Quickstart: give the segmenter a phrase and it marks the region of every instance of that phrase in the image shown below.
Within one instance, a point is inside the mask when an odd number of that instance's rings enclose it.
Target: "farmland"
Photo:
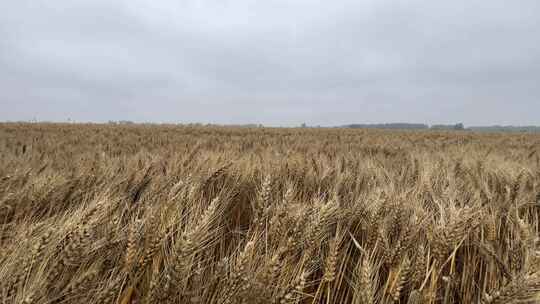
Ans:
[[[403,131],[348,129],[304,129],[200,127],[165,125],[34,124],[0,123],[0,303],[367,303],[495,303],[534,302],[540,289],[540,134],[480,134],[464,131]]]

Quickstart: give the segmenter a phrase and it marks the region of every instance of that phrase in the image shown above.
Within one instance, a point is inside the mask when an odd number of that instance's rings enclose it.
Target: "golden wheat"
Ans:
[[[535,303],[540,295],[540,134],[481,134],[462,132],[194,127],[167,125],[34,124],[0,123],[0,303],[272,303],[343,303],[366,304],[406,303]]]

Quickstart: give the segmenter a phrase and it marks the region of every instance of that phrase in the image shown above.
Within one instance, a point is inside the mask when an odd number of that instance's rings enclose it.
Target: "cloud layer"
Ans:
[[[515,3],[504,0],[477,0],[437,1],[421,0],[309,1],[305,0],[249,1],[245,0],[149,1],[62,0],[56,1],[22,0],[0,2],[0,120],[56,120],[101,121],[125,119],[138,121],[171,122],[260,123],[275,125],[297,125],[303,122],[315,125],[403,121],[407,122],[485,124],[540,124],[540,1],[524,0]]]

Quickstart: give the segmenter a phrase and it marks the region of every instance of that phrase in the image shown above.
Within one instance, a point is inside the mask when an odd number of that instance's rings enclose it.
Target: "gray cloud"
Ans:
[[[81,0],[61,1],[23,0],[0,2],[0,120],[58,120],[101,121],[123,119],[146,121],[239,123],[258,122],[275,125],[296,125],[302,122],[327,125],[361,122],[382,122],[401,121],[435,123],[463,122],[467,124],[540,124],[540,3],[535,0],[524,0],[514,3],[504,0],[435,1],[423,0],[395,1],[386,0],[344,1],[339,2],[298,0],[260,1],[129,1]]]

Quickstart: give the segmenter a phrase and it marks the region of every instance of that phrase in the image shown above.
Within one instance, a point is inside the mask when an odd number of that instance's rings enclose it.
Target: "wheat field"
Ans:
[[[296,129],[200,127],[164,125],[34,124],[0,123],[0,303],[357,303],[540,303],[540,245],[539,238],[540,192],[540,134],[478,134],[467,132],[401,131],[336,129]]]

